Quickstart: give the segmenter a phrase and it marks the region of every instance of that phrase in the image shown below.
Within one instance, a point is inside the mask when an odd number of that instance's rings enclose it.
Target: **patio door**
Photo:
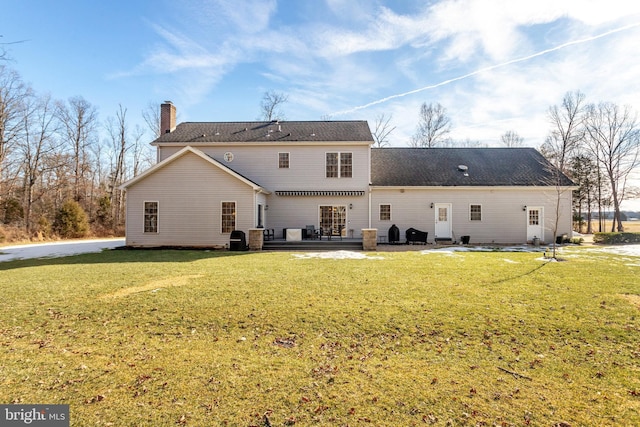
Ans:
[[[527,241],[532,241],[536,237],[540,239],[540,241],[544,242],[544,226],[543,207],[527,207]]]
[[[337,205],[335,206],[319,206],[320,226],[323,230],[333,230],[332,234],[337,234],[339,230],[341,234],[344,235],[346,226],[346,206]]]
[[[435,207],[435,238],[452,238],[451,208],[451,204],[440,203],[436,203],[434,207]]]

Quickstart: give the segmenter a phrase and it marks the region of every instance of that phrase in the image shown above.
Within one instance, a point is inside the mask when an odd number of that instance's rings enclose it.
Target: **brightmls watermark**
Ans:
[[[0,405],[0,427],[26,426],[47,427],[69,427],[70,424],[69,419],[69,405],[43,405],[39,404],[29,405],[21,405]]]

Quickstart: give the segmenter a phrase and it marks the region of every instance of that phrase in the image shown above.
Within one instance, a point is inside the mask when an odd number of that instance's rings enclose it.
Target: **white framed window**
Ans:
[[[353,156],[351,152],[328,152],[325,157],[326,167],[326,178],[351,178],[353,175]]]
[[[278,153],[278,167],[281,169],[288,169],[290,166],[290,153],[286,152],[282,152]]]
[[[144,201],[143,215],[144,229],[144,233],[158,233],[159,207],[159,203],[156,201]]]
[[[221,204],[221,229],[222,233],[231,233],[236,227],[236,202],[223,201]]]
[[[482,221],[482,205],[478,204],[471,204],[470,206],[469,215],[470,221]]]
[[[379,207],[379,220],[382,221],[390,221],[391,219],[391,205],[389,204],[380,204]]]

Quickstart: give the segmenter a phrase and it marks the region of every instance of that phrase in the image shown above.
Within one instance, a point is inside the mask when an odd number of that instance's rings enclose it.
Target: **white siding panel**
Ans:
[[[127,246],[166,246],[171,245],[200,246],[223,245],[229,243],[229,234],[221,234],[221,201],[236,201],[237,221],[236,228],[248,233],[248,229],[254,226],[254,192],[252,188],[193,154],[187,154],[127,189]],[[143,204],[145,200],[159,201],[159,233],[143,233]]]
[[[395,223],[400,229],[402,241],[406,230],[412,227],[429,233],[429,241],[433,242],[435,227],[435,210],[431,208],[431,203],[452,203],[452,228],[455,239],[459,240],[461,235],[469,235],[472,243],[488,243],[517,244],[526,242],[526,224],[527,218],[523,206],[543,206],[545,215],[545,241],[550,242],[555,239],[553,235],[553,227],[555,220],[557,193],[554,189],[525,188],[521,189],[502,189],[497,187],[492,189],[458,189],[454,188],[432,189],[375,189],[372,193],[372,228],[377,228],[382,235],[387,235],[390,226]],[[561,212],[565,214],[560,217],[558,234],[571,233],[571,191],[561,194]],[[392,221],[379,221],[378,206],[382,203],[391,204],[392,214]],[[469,217],[469,208],[471,204],[482,204],[482,221],[471,221]]]
[[[329,145],[260,145],[256,146],[206,146],[195,147],[237,172],[271,191],[280,190],[331,190],[335,189],[346,190],[364,190],[368,187],[369,179],[369,147],[361,145],[333,146]],[[353,153],[353,178],[325,178],[325,152],[349,152]],[[278,168],[278,153],[283,151],[290,152],[290,168]],[[234,157],[232,162],[225,162],[223,158],[225,152],[232,152]]]

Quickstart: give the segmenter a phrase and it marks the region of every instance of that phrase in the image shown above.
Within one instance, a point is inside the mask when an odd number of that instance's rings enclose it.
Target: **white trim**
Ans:
[[[370,146],[374,141],[323,141],[320,140],[316,141],[283,141],[288,146],[314,146],[323,145],[336,146],[355,145]],[[251,146],[278,145],[283,145],[282,141],[275,140],[273,141],[246,141],[224,142],[210,142],[204,143],[214,145],[217,147],[229,147],[240,146],[244,147]],[[158,147],[183,147],[190,146],[191,143],[185,142],[154,142],[156,141],[150,143],[150,145]]]
[[[370,185],[371,191],[379,190],[383,191],[388,190],[422,191],[426,190],[457,191],[469,191],[506,190],[529,191],[533,191],[538,192],[542,190],[564,191],[569,190],[576,190],[580,187],[574,186],[558,187],[553,185],[545,186],[378,186]]]

